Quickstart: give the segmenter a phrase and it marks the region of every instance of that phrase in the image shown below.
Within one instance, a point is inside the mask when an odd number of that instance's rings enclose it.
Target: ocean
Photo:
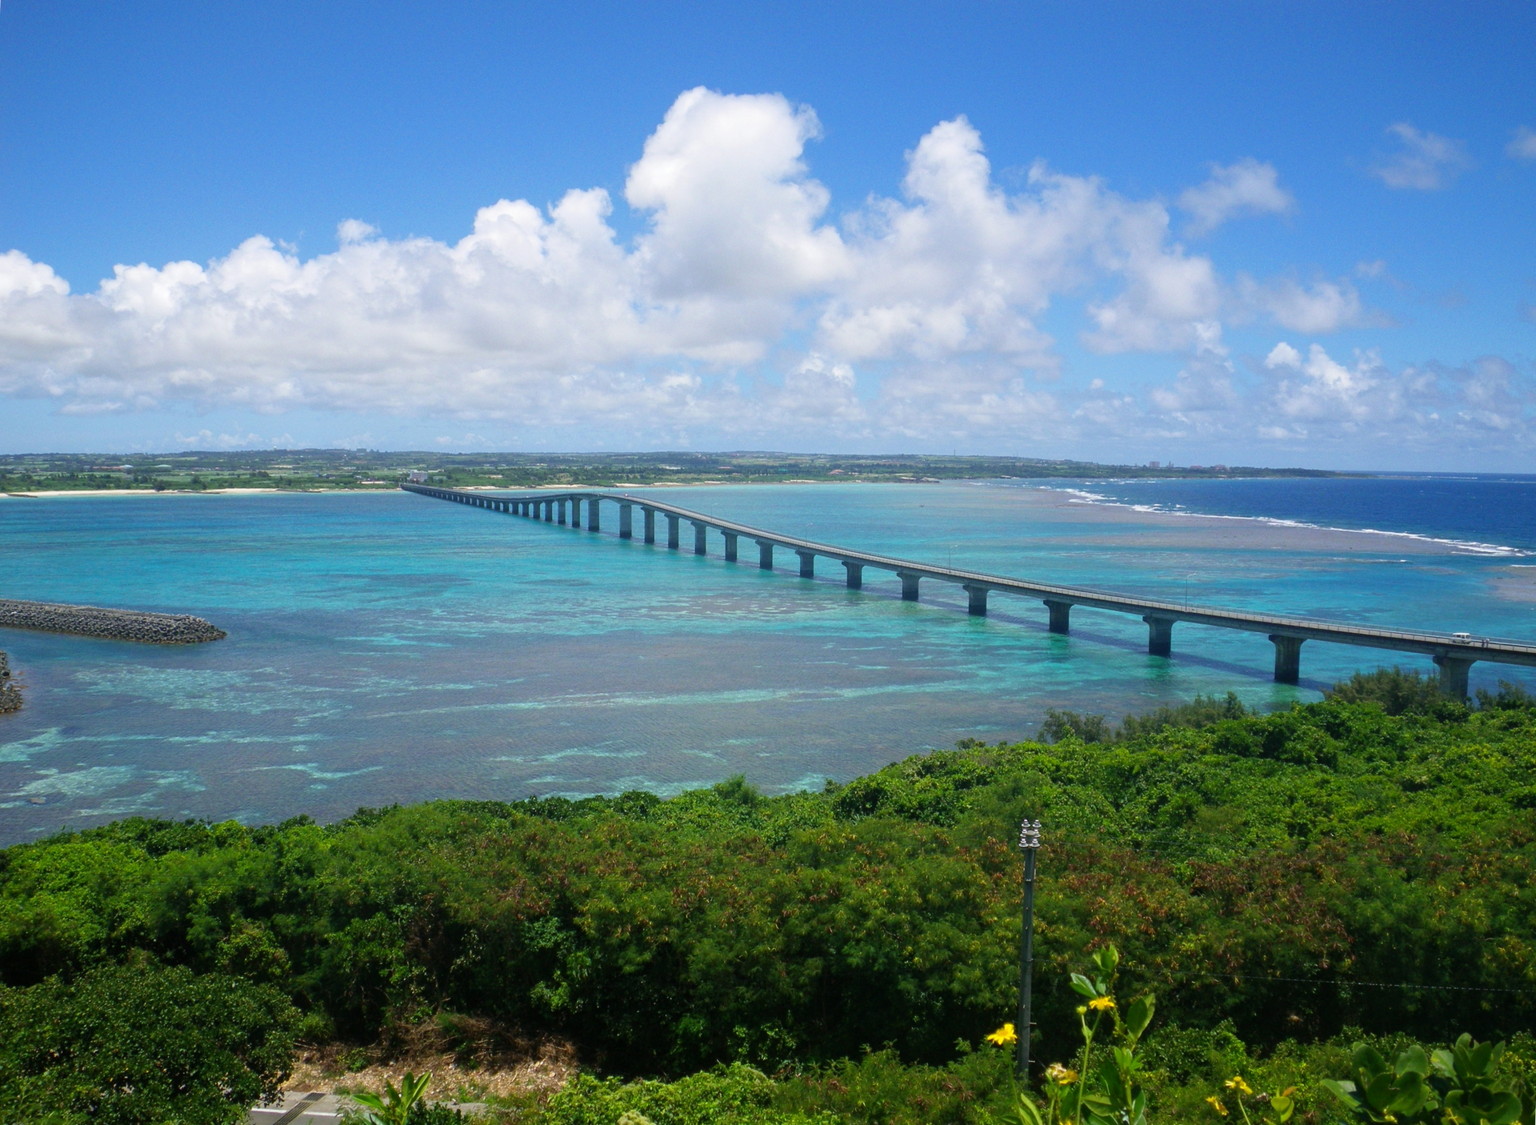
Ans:
[[[822,560],[815,580],[800,580],[786,551],[772,574],[757,569],[755,549],[727,565],[714,538],[707,558],[616,538],[612,508],[599,535],[401,493],[0,499],[0,596],[195,613],[229,631],[227,640],[167,649],[0,630],[26,707],[0,719],[0,844],[131,815],[272,822],[303,814],[330,821],[360,808],[429,799],[679,792],[739,774],[769,794],[849,779],[908,755],[970,739],[1029,738],[1050,707],[1120,716],[1214,692],[1266,709],[1317,699],[1324,687],[1359,670],[1394,665],[1432,671],[1428,658],[1309,641],[1295,687],[1272,682],[1273,649],[1262,636],[1177,625],[1170,659],[1148,656],[1145,625],[1132,617],[1076,608],[1070,637],[1049,634],[1043,605],[994,594],[988,618],[969,618],[961,590],[927,581],[919,603],[901,602],[895,577],[867,570],[863,591],[846,590],[841,568]],[[1536,641],[1536,477],[1405,476],[1378,478],[710,486],[657,490],[666,501],[781,532],[966,569],[1209,605]],[[1536,689],[1529,671],[1477,663],[1473,690],[1506,680]]]

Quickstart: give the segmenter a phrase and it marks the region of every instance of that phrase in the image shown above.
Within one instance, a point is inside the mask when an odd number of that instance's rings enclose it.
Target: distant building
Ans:
[[[412,470],[408,472],[407,479],[407,483],[423,484],[427,483],[428,475],[427,471],[417,470]]]
[[[1161,468],[1161,462],[1157,460],[1148,461],[1148,467],[1155,470]]]

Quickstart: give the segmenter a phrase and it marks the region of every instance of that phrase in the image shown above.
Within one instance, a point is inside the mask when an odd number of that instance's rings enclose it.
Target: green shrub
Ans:
[[[56,977],[30,988],[0,992],[0,1121],[34,1121],[53,1114],[56,1121],[116,1125],[171,1121],[192,1125],[221,1125],[242,1120],[250,1104],[271,1098],[290,1067],[296,1012],[277,990],[219,974],[196,975],[186,968],[145,964],[96,967],[70,982]]]

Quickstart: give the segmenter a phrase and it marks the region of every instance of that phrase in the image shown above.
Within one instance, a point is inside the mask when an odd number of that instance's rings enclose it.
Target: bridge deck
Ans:
[[[753,539],[757,544],[793,550],[802,556],[892,572],[913,583],[925,577],[960,585],[968,590],[1009,593],[1036,598],[1058,607],[1081,606],[1142,616],[1162,638],[1164,655],[1171,623],[1180,622],[1262,633],[1278,643],[1316,640],[1429,655],[1464,688],[1466,667],[1476,660],[1536,667],[1536,643],[1483,637],[1463,638],[1448,633],[1372,627],[1300,617],[1189,605],[1093,589],[1037,582],[872,553],[784,534],[691,510],[655,498],[627,493],[587,490],[506,494],[464,491],[409,484],[404,489],[435,497],[486,506],[553,503],[611,503],[648,509],[722,534]]]

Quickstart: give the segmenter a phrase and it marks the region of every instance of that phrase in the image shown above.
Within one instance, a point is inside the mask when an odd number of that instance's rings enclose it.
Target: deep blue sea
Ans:
[[[1040,604],[994,595],[987,619],[968,617],[962,591],[927,582],[920,603],[901,602],[896,578],[867,570],[863,592],[846,591],[839,566],[800,580],[789,555],[772,574],[758,570],[754,549],[727,565],[713,539],[708,558],[616,538],[612,508],[599,535],[401,493],[0,499],[0,596],[196,613],[229,630],[223,642],[164,649],[18,631],[0,631],[27,706],[0,719],[0,843],[134,814],[270,822],[305,813],[325,821],[366,806],[444,797],[511,799],[646,789],[666,794],[740,774],[769,793],[855,777],[909,754],[975,737],[992,740],[1030,736],[1049,707],[1120,715],[1229,689],[1257,707],[1286,706],[1357,670],[1394,664],[1431,670],[1426,658],[1310,642],[1302,652],[1302,685],[1272,683],[1273,648],[1260,636],[1179,625],[1171,660],[1149,656],[1139,619],[1077,608],[1068,638],[1048,633]],[[1536,640],[1536,478],[1405,477],[1366,479],[736,486],[662,490],[665,500],[776,531],[970,569],[1210,605]],[[1473,689],[1507,679],[1536,688],[1521,670],[1476,664]]]

